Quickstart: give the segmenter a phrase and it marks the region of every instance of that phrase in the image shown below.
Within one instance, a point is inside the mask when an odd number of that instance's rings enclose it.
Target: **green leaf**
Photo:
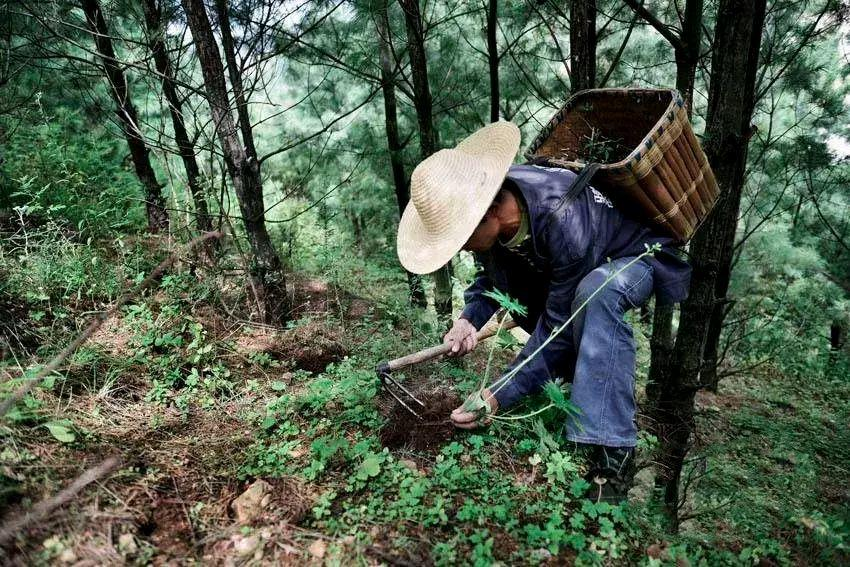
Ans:
[[[286,385],[284,382],[280,381],[273,381],[271,385],[272,390],[277,391],[282,391],[286,389]]]
[[[589,487],[589,483],[585,480],[580,477],[573,480],[570,485],[570,493],[573,497],[577,498],[581,497],[584,493]]]
[[[358,480],[366,480],[380,474],[382,459],[379,455],[371,455],[364,459],[357,471],[356,476]]]
[[[505,349],[515,347],[520,345],[519,341],[518,341],[510,331],[505,329],[500,329],[497,334],[496,339],[498,346]]]
[[[48,390],[52,390],[55,384],[56,378],[56,374],[51,374],[46,376],[45,376],[40,386],[43,389]]]
[[[499,305],[513,315],[527,316],[527,308],[511,297],[498,289],[494,288],[494,289],[483,293],[483,295],[496,301]]]
[[[550,381],[544,384],[544,392],[554,406],[568,414],[577,415],[581,414],[579,408],[566,398],[565,393],[560,384]]]
[[[63,443],[72,443],[75,439],[75,435],[68,426],[68,423],[58,422],[49,422],[44,424],[46,428],[50,431],[54,438]]]

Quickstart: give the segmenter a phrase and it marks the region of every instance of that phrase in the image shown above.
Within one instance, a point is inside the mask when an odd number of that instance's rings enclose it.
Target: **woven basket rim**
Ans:
[[[620,161],[600,164],[599,171],[622,168],[626,168],[631,162],[635,161],[636,156],[661,126],[668,121],[667,116],[669,112],[674,111],[682,99],[679,92],[672,88],[597,88],[595,89],[585,89],[577,92],[569,98],[535,138],[524,154],[527,159],[535,158],[535,153],[548,138],[554,128],[561,122],[568,111],[575,106],[579,99],[593,94],[610,93],[621,93],[626,92],[638,94],[638,93],[657,94],[662,93],[671,95],[671,100],[653,126],[641,140],[639,144],[635,147]],[[673,120],[677,119],[675,113]]]

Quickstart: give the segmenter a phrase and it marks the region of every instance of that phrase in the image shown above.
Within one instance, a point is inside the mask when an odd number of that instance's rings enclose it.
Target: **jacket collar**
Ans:
[[[535,252],[539,257],[544,258],[540,253],[539,242],[546,223],[544,222],[575,180],[576,174],[566,169],[546,167],[534,165],[514,165],[509,168],[506,179],[511,181],[519,191],[528,211],[531,234]]]

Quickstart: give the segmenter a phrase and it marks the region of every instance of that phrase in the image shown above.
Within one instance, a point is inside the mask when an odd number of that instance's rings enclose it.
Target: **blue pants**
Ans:
[[[593,297],[565,331],[572,340],[575,358],[568,363],[572,368],[565,369],[567,377],[573,376],[571,401],[582,411],[577,419],[570,418],[566,426],[567,438],[576,442],[615,447],[634,447],[637,440],[635,390],[636,347],[631,326],[624,319],[624,314],[630,309],[638,307],[647,301],[653,290],[653,269],[643,258],[622,272]],[[572,313],[612,274],[635,258],[627,257],[604,264],[591,272],[579,283],[572,306]]]

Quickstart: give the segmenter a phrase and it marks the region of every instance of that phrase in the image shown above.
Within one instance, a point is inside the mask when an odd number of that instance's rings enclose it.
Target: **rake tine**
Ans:
[[[408,401],[413,401],[423,409],[427,406],[417,398],[408,390],[391,376],[388,364],[384,363],[378,366],[377,370],[383,389],[389,393],[396,401],[410,413],[422,421],[423,417],[408,405]],[[407,401],[400,396],[399,392],[403,393],[408,399]]]

